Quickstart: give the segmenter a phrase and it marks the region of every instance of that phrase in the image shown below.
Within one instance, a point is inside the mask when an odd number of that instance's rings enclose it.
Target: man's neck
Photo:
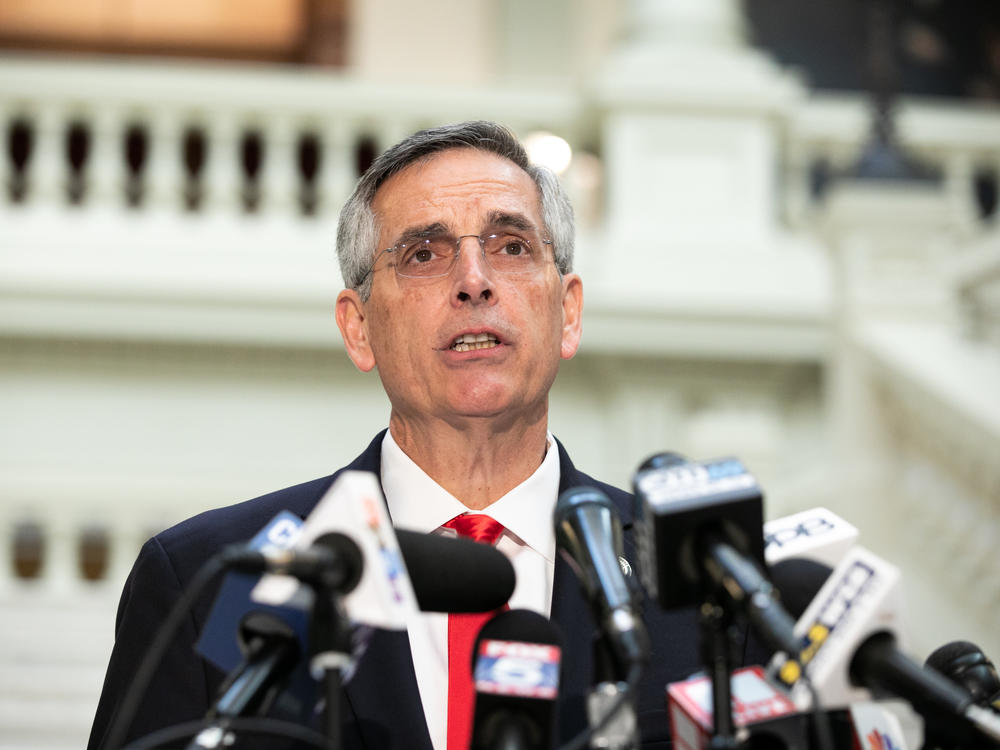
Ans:
[[[532,475],[544,460],[547,447],[547,424],[545,419],[529,425],[523,424],[501,427],[491,420],[479,420],[457,426],[448,424],[408,421],[393,412],[390,418],[390,429],[393,439],[405,454],[436,482],[471,510],[483,510]]]

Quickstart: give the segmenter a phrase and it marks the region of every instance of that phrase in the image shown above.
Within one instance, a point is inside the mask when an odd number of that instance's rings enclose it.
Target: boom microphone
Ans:
[[[472,750],[547,750],[554,746],[556,702],[558,693],[562,638],[556,625],[540,614],[529,610],[508,610],[495,616],[481,628],[473,650],[473,673],[476,691],[472,744]]]
[[[633,592],[626,581],[618,559],[623,557],[623,540],[621,523],[616,509],[606,494],[596,488],[578,487],[565,490],[557,500],[554,516],[557,545],[562,554],[571,564],[612,647],[622,676],[634,665],[644,664],[649,657],[649,642],[643,621],[635,609]]]

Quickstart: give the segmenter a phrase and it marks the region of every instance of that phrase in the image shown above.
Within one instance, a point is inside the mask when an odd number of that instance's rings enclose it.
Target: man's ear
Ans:
[[[582,334],[583,287],[581,277],[572,273],[562,277],[562,299],[563,321],[561,347],[560,354],[563,359],[570,359],[576,354]]]
[[[359,370],[367,373],[375,367],[375,360],[368,335],[367,324],[363,304],[357,292],[352,289],[345,289],[338,295],[336,303],[336,321],[344,342],[348,355]]]

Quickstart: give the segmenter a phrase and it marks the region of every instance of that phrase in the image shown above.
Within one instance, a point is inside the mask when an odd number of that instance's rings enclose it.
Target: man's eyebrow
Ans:
[[[494,210],[487,215],[487,226],[494,227],[507,227],[524,231],[536,229],[535,225],[523,214]]]
[[[410,227],[404,230],[396,239],[393,246],[414,241],[414,240],[423,239],[432,235],[443,234],[448,234],[448,229],[442,222],[435,222],[430,224]]]

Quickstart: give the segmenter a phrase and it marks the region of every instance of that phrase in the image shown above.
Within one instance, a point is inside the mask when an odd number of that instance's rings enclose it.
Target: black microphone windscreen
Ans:
[[[642,461],[636,472],[640,472],[652,469],[660,469],[687,464],[689,459],[678,453],[667,451],[655,454]]]
[[[931,668],[960,685],[972,696],[974,703],[984,706],[1000,698],[1000,678],[995,667],[979,647],[969,641],[955,641],[940,647],[930,654],[925,662],[925,666]]]
[[[576,487],[565,491],[558,497],[554,513],[555,524],[559,526],[579,507],[589,505],[596,505],[607,509],[617,517],[618,513],[617,509],[605,493],[596,488],[588,487]]]
[[[825,564],[806,558],[788,558],[777,563],[770,567],[770,579],[779,592],[781,601],[787,612],[796,620],[800,618],[833,571]]]
[[[516,581],[514,569],[507,557],[492,546],[475,542],[469,539],[445,537],[401,529],[397,529],[396,534],[420,610],[431,612],[487,612],[503,607],[513,593]]]

